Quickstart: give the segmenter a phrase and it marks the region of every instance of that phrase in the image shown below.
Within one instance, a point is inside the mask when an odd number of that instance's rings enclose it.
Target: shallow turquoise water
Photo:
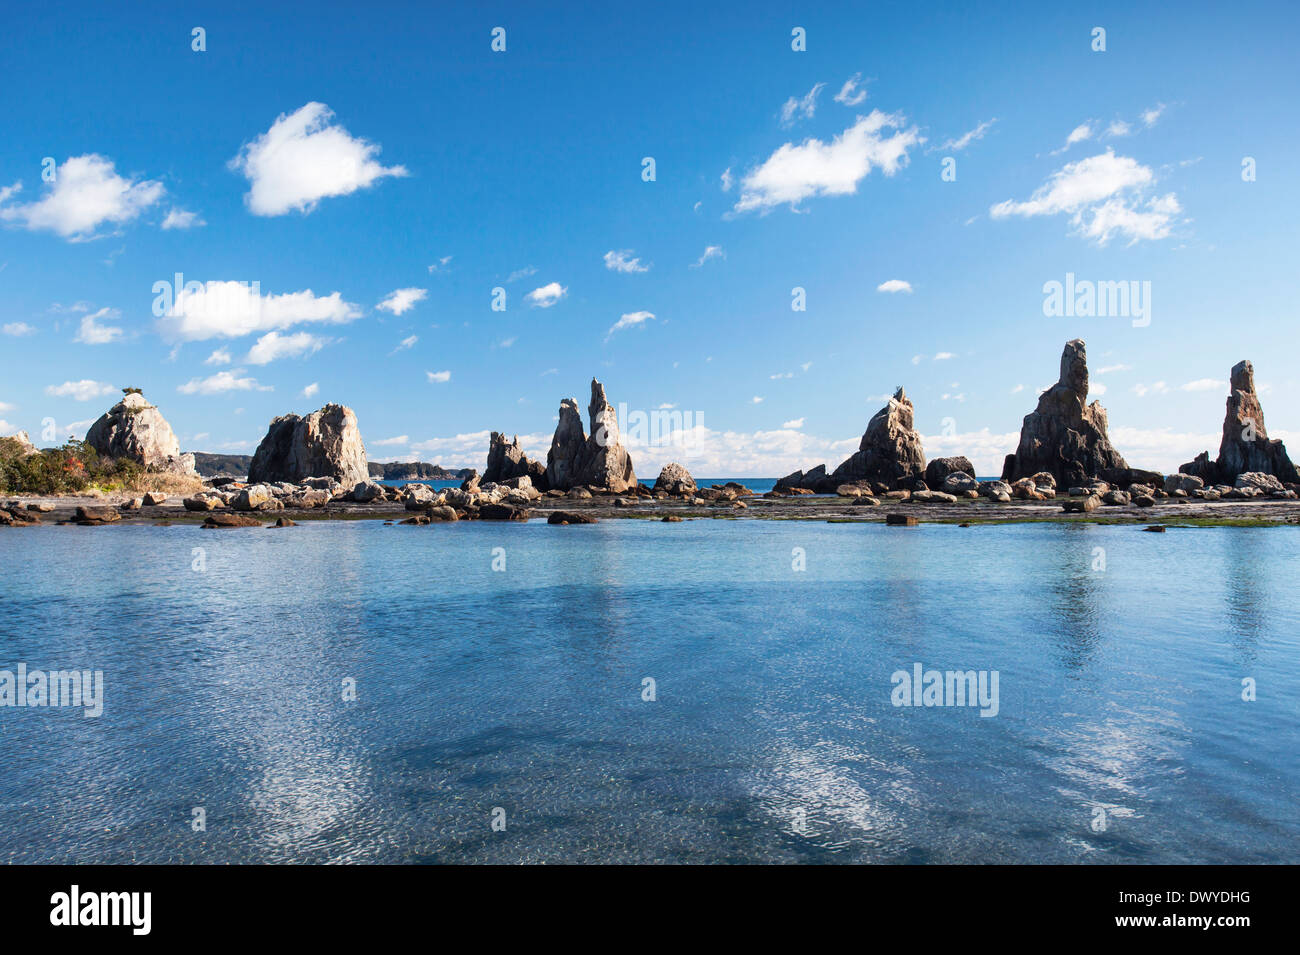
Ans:
[[[477,523],[410,528],[369,522],[312,522],[287,530],[202,531],[191,526],[48,527],[0,532],[0,668],[102,669],[106,686],[104,715],[88,720],[79,710],[0,707],[0,862],[480,861],[503,862],[1300,862],[1300,596],[1300,532],[1289,528],[1170,530],[1056,524],[912,528],[777,521],[703,520],[674,524],[621,519],[587,527]],[[999,672],[999,714],[987,719],[971,707],[893,707],[891,673],[925,667]],[[1243,677],[1257,681],[1257,702],[1241,700]],[[205,809],[206,832],[192,831],[193,808]],[[347,678],[356,680],[357,701],[340,698]],[[644,678],[654,679],[657,700],[642,700]],[[204,548],[206,570],[195,571],[193,547]],[[504,548],[505,570],[493,571],[494,549]],[[504,832],[491,827],[495,807],[504,810]],[[792,570],[798,547],[807,569]]]

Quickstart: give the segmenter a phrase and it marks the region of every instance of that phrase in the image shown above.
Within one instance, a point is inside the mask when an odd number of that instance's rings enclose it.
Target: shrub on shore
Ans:
[[[186,493],[202,482],[176,475],[146,472],[140,464],[127,458],[106,458],[81,441],[71,441],[60,447],[31,453],[17,440],[3,437],[0,441],[0,491],[13,494],[48,495],[83,493],[90,489],[137,491],[157,490]]]

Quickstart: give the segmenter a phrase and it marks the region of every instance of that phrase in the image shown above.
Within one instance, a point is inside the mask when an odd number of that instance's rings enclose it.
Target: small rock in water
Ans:
[[[280,517],[274,524],[268,526],[275,528],[281,528],[297,526],[297,523],[286,517]]]
[[[1163,525],[1153,525],[1143,528],[1144,531],[1149,532],[1162,533],[1166,532],[1166,527]]]
[[[661,518],[662,522],[682,522],[683,519],[679,516],[675,515],[668,515]]]
[[[586,524],[593,524],[598,522],[596,518],[579,513],[562,511],[554,511],[548,516],[547,523],[555,525]]]
[[[259,520],[244,514],[228,513],[213,513],[207,517],[202,525],[203,529],[213,529],[243,527],[258,527],[262,526]]]
[[[918,518],[908,515],[892,513],[886,515],[886,524],[892,526],[917,526],[919,523]]]

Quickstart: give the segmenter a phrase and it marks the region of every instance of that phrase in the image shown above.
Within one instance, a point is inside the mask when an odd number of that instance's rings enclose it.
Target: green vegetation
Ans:
[[[0,440],[0,492],[35,495],[50,495],[79,493],[93,487],[108,491],[131,486],[139,482],[144,472],[139,464],[128,459],[103,458],[92,448],[80,441],[71,441],[61,447],[27,454],[23,453],[23,447],[16,439],[4,438]]]

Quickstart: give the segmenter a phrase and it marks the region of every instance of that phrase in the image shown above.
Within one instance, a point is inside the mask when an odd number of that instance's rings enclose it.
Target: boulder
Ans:
[[[202,529],[214,529],[244,527],[262,527],[260,520],[243,514],[229,513],[215,513],[208,516],[202,525]]]
[[[283,481],[298,483],[310,477],[329,477],[349,488],[370,480],[365,450],[355,415],[350,408],[336,404],[328,405],[304,417],[292,413],[273,419],[248,468],[249,484]]]
[[[1271,473],[1259,472],[1244,472],[1236,476],[1234,484],[1235,488],[1242,488],[1251,487],[1263,492],[1279,492],[1285,490],[1281,481]]]
[[[895,488],[914,478],[919,479],[927,469],[920,435],[914,428],[914,408],[901,386],[885,406],[873,416],[860,442],[859,450],[839,466],[831,476],[831,490],[840,484],[866,480],[878,481]],[[809,475],[805,475],[803,486],[809,487]]]
[[[975,478],[975,468],[968,458],[961,456],[936,458],[930,461],[925,468],[924,477],[925,483],[930,487],[942,487],[948,476],[956,472],[960,472]]]
[[[1089,384],[1085,343],[1076,339],[1066,344],[1062,354],[1059,381],[1040,396],[1037,409],[1024,418],[1019,444],[1015,453],[1007,456],[1002,478],[1011,482],[1046,471],[1054,477],[1054,486],[1086,485],[1107,469],[1127,469],[1128,465],[1108,439],[1106,412],[1099,402],[1087,403]]]
[[[1166,476],[1163,486],[1165,492],[1171,494],[1180,491],[1187,493],[1202,489],[1205,481],[1199,476],[1180,472]]]
[[[488,520],[526,521],[530,515],[526,509],[518,508],[504,504],[487,503],[480,506],[478,510],[479,519]]]
[[[1233,482],[1243,473],[1258,473],[1275,476],[1285,483],[1300,482],[1300,477],[1281,440],[1268,438],[1261,405],[1255,385],[1251,361],[1243,360],[1232,367],[1230,374],[1230,388],[1218,458],[1213,462],[1209,461],[1208,452],[1203,452],[1192,461],[1180,467],[1180,471],[1201,477],[1206,483]]]
[[[1085,513],[1093,511],[1100,507],[1102,502],[1098,496],[1094,495],[1089,496],[1069,499],[1064,502],[1062,508],[1064,512],[1080,512]]]
[[[563,524],[567,525],[572,524],[593,524],[598,522],[597,518],[576,512],[558,511],[554,511],[547,517],[547,523],[558,525]]]
[[[955,471],[948,474],[939,485],[943,491],[952,494],[963,494],[968,491],[978,491],[979,483],[973,476],[964,471]]]
[[[90,526],[116,522],[121,520],[121,515],[115,510],[111,508],[99,508],[78,506],[74,513],[74,520],[78,525]]]
[[[164,503],[168,500],[168,494],[161,492],[147,492],[142,499],[143,506],[158,506]]]
[[[185,510],[195,512],[208,512],[224,506],[224,501],[220,495],[210,492],[199,492],[198,494],[183,499],[182,503]]]
[[[238,491],[231,506],[234,510],[247,512],[252,511],[274,509],[279,503],[274,496],[271,488],[264,484],[253,484]]]
[[[453,522],[459,519],[458,515],[455,509],[449,506],[444,505],[430,507],[425,513],[428,518],[432,521],[439,522]]]
[[[131,392],[91,425],[85,436],[85,442],[103,457],[131,459],[150,471],[164,471],[196,476],[193,454],[181,454],[178,440],[170,425],[156,407],[152,405],[138,392]]]
[[[355,484],[352,489],[346,496],[352,501],[358,503],[370,503],[384,500],[386,490],[384,486],[369,480],[365,480]]]
[[[482,483],[498,483],[528,474],[528,460],[519,442],[517,435],[510,441],[505,434],[491,431],[486,468],[482,477]]]
[[[672,495],[694,495],[697,489],[697,485],[691,474],[681,464],[669,463],[661,471],[654,485],[653,490],[666,492]]]

